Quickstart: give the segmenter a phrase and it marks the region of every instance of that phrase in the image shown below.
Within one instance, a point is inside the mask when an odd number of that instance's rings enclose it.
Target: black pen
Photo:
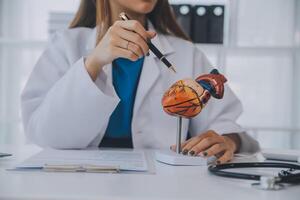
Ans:
[[[147,43],[149,47],[150,50],[155,54],[158,59],[159,57],[159,60],[165,64],[168,68],[169,69],[176,73],[176,69],[175,68],[166,58],[157,48],[149,39],[147,42]],[[130,20],[130,18],[125,14],[127,13],[122,12],[119,16],[123,21]]]
[[[2,153],[0,153],[0,158],[4,157],[8,157],[13,155],[12,154]]]

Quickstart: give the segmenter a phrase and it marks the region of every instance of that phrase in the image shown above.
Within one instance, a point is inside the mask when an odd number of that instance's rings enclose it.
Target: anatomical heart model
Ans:
[[[156,160],[161,161],[159,162],[170,164],[174,166],[194,166],[206,164],[208,160],[202,160],[206,158],[201,158],[197,156],[190,156],[181,154],[182,126],[182,118],[186,118],[190,119],[198,115],[202,110],[208,102],[211,96],[218,99],[222,99],[224,94],[224,83],[227,81],[226,78],[215,69],[213,69],[209,74],[201,75],[195,80],[191,79],[187,79],[179,80],[168,89],[165,93],[162,99],[162,103],[163,109],[167,114],[177,117],[178,123],[177,123],[176,146],[176,153],[171,150],[165,151],[156,151]]]
[[[180,117],[189,118],[194,117],[200,113],[205,106],[209,100],[211,96],[218,99],[222,99],[224,94],[224,84],[227,80],[223,75],[219,73],[217,69],[213,69],[209,74],[199,76],[196,80],[190,79],[179,80],[168,89],[165,93],[162,99],[162,105],[165,112],[171,115]]]
[[[224,94],[224,84],[227,80],[223,75],[219,73],[217,69],[213,69],[209,74],[199,76],[196,80],[190,79],[179,80],[168,89],[165,93],[162,99],[162,104],[164,111],[170,115],[178,117],[177,139],[176,142],[176,151],[178,154],[181,153],[181,146],[182,118],[192,118],[196,116],[200,113],[207,103],[212,96],[218,99],[222,99]]]

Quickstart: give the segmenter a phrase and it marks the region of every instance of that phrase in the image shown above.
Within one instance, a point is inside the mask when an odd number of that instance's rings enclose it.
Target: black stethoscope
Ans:
[[[295,171],[300,169],[300,165],[287,163],[277,162],[251,162],[247,163],[231,163],[216,165],[210,165],[207,169],[213,174],[219,176],[230,178],[234,178],[260,181],[261,182],[251,184],[255,187],[259,189],[270,190],[278,190],[283,188],[283,184],[300,184],[300,173],[292,173]],[[288,170],[283,170],[279,172],[277,176],[264,176],[256,174],[252,174],[233,172],[225,171],[223,170],[230,169],[236,169],[239,168],[284,168]]]

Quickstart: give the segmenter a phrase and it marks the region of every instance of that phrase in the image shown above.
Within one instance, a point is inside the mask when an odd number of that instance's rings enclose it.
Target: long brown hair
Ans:
[[[70,28],[83,27],[95,28],[97,25],[101,25],[101,32],[98,33],[98,43],[105,34],[108,29],[112,24],[110,7],[109,0],[81,0],[80,6],[73,20],[70,25]],[[190,40],[188,36],[185,34],[176,21],[174,13],[173,13],[170,5],[167,0],[158,0],[152,12],[147,14],[147,18],[151,21],[155,29],[162,34],[166,34],[173,35],[186,40]]]

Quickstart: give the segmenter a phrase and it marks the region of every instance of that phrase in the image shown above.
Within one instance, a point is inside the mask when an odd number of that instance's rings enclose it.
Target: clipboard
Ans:
[[[109,166],[91,165],[50,165],[46,164],[43,168],[44,171],[49,172],[78,172],[97,173],[119,173],[120,171],[120,167],[118,166]]]
[[[148,172],[148,163],[144,151],[138,150],[101,150],[97,149],[75,150],[65,150],[45,149],[20,163],[15,166],[14,170],[19,170],[23,171],[30,170],[37,170],[51,172],[77,172],[100,173],[117,173],[125,171],[128,172]]]

